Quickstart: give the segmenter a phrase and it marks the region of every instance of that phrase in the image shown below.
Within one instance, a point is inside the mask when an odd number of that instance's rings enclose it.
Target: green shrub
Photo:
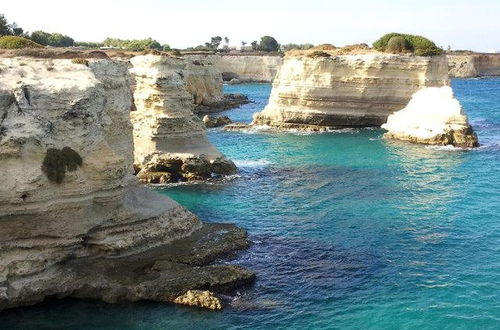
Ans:
[[[386,51],[390,52],[395,54],[404,52],[411,51],[411,47],[409,43],[404,37],[400,36],[395,36],[388,40],[387,48]]]
[[[77,64],[82,64],[86,66],[90,65],[89,64],[88,60],[83,58],[73,58],[71,61],[72,63]]]
[[[373,43],[373,47],[377,50],[387,52],[392,52],[389,48],[389,41],[394,37],[403,37],[406,41],[408,45],[408,51],[410,51],[416,55],[421,56],[428,56],[439,55],[443,53],[443,50],[435,45],[435,43],[425,37],[407,34],[395,33],[390,33],[383,36],[379,39]]]
[[[10,49],[31,48],[42,48],[43,46],[23,37],[15,36],[1,36],[0,39],[0,48],[5,49]]]
[[[69,147],[65,147],[61,150],[54,148],[49,148],[46,153],[45,157],[42,164],[42,170],[46,175],[49,180],[58,184],[62,183],[65,177],[66,171],[74,171],[82,165],[82,159],[78,153]]]

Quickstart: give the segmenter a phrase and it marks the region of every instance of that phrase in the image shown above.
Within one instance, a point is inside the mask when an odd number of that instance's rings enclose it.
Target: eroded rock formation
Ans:
[[[160,177],[170,182],[205,179],[210,178],[214,174],[232,174],[236,172],[236,167],[231,161],[227,159],[208,141],[203,122],[194,113],[193,93],[197,93],[194,98],[204,100],[210,95],[217,95],[216,89],[211,86],[200,72],[204,66],[200,65],[188,64],[185,60],[161,55],[144,55],[135,57],[130,60],[133,66],[130,71],[135,80],[134,98],[136,110],[131,112],[131,118],[134,129],[135,163],[138,174],[142,181],[154,183],[158,183]]]
[[[245,231],[230,225],[203,225],[196,216],[172,200],[141,187],[133,175],[133,140],[130,120],[131,98],[129,77],[126,64],[107,60],[90,59],[85,63],[68,59],[18,58],[0,58],[0,167],[1,171],[0,198],[0,309],[35,303],[48,296],[97,298],[110,302],[145,299],[171,301],[189,289],[204,289],[246,283],[255,275],[241,267],[206,265],[218,257],[248,246]]]
[[[470,148],[479,146],[477,136],[472,129],[465,114],[458,100],[454,98],[451,87],[446,86],[444,87],[431,87],[422,89],[416,92],[408,104],[405,108],[390,115],[386,124],[381,126],[388,131],[384,137],[413,142],[436,145],[452,145],[457,147]]]
[[[449,73],[450,77],[465,78],[487,76],[500,76],[500,54],[448,54],[447,56],[449,63]]]
[[[283,58],[279,56],[253,55],[189,55],[185,57],[190,59],[206,61],[213,64],[217,70],[221,72],[225,81],[231,81],[232,79],[236,79],[240,82],[272,82],[274,79],[278,70],[283,62]]]
[[[266,125],[288,129],[320,130],[330,127],[356,127],[379,126],[386,122],[388,116],[393,112],[404,108],[414,93],[423,87],[449,86],[447,61],[445,56],[423,57],[408,55],[396,55],[380,53],[368,49],[365,54],[349,54],[338,55],[333,52],[312,52],[294,56],[287,56],[274,81],[269,103],[263,111],[254,115],[253,125]]]

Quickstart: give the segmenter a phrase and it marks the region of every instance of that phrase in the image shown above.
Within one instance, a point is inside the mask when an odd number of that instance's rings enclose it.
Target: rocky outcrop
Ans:
[[[177,297],[174,301],[174,303],[190,306],[194,306],[208,309],[213,310],[221,310],[223,306],[222,305],[222,301],[211,292],[210,291],[192,290],[188,290],[184,295]]]
[[[208,265],[214,259],[248,246],[245,231],[230,225],[203,225],[196,216],[172,200],[141,187],[133,175],[133,140],[130,119],[131,100],[130,83],[126,64],[104,59],[89,59],[85,62],[66,59],[21,58],[0,58],[0,167],[3,173],[0,188],[0,309],[36,303],[48,296],[95,298],[110,302],[145,299],[170,301],[190,289],[214,289],[252,281],[254,274],[239,267],[223,265]]]
[[[237,55],[234,54],[230,55],[187,55],[186,57],[190,59],[206,61],[213,64],[222,74],[224,81],[231,81],[232,79],[236,79],[240,82],[272,82],[274,79],[278,70],[283,62],[283,58],[280,56],[258,55]]]
[[[477,137],[469,123],[458,100],[454,98],[452,88],[447,87],[431,87],[422,89],[416,92],[408,104],[405,108],[390,115],[386,124],[381,127],[389,131],[384,136],[388,138],[403,140],[412,142],[436,145],[452,145],[457,147],[470,148],[479,146]]]
[[[202,118],[204,123],[207,128],[212,128],[224,126],[232,123],[232,122],[229,117],[225,116],[215,117],[215,118],[208,115],[206,115]]]
[[[449,63],[449,73],[450,77],[464,78],[488,76],[500,76],[500,54],[448,54],[447,56]]]
[[[155,182],[160,172],[164,172],[162,177],[170,182],[196,180],[209,177],[213,174],[233,174],[236,170],[235,165],[224,157],[207,139],[203,122],[193,113],[194,107],[192,92],[198,91],[194,98],[200,95],[200,99],[204,101],[206,95],[215,95],[215,89],[203,83],[211,79],[205,79],[199,71],[194,72],[192,68],[202,68],[206,66],[187,64],[189,61],[162,55],[144,55],[135,57],[130,60],[132,65],[130,71],[135,81],[134,97],[136,110],[131,112],[131,118],[134,130],[135,164],[136,170],[143,181]],[[223,173],[216,172],[221,169],[228,170]],[[148,179],[148,173],[153,174]]]
[[[288,129],[322,130],[326,127],[358,127],[379,126],[386,122],[388,116],[393,112],[404,108],[414,93],[423,87],[445,86],[449,85],[448,74],[448,65],[445,56],[423,57],[408,55],[396,55],[373,52],[362,54],[337,55],[324,52],[318,54],[314,53],[297,56],[287,56],[274,81],[269,103],[263,111],[254,115],[253,125],[266,125]]]

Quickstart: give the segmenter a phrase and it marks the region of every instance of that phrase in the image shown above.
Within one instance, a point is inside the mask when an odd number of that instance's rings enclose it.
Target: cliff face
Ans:
[[[286,128],[309,129],[317,130],[326,127],[356,127],[379,126],[385,123],[389,114],[405,107],[414,92],[424,87],[448,85],[448,65],[445,56],[425,57],[376,53],[359,55],[337,55],[325,57],[287,56],[274,81],[269,103],[263,111],[254,115],[254,124]]]
[[[239,280],[253,276],[238,269],[212,269],[204,275],[194,276],[188,261],[182,263],[183,274],[159,267],[156,271],[150,268],[161,254],[149,252],[161,247],[162,254],[175,252],[169,247],[173,240],[186,237],[201,230],[210,232],[211,228],[202,225],[197,217],[175,202],[140,186],[132,174],[133,152],[132,128],[129,117],[131,106],[130,84],[126,65],[108,60],[89,60],[88,65],[73,63],[69,60],[21,58],[1,58],[0,63],[0,165],[2,181],[0,185],[0,309],[38,302],[50,295],[98,298],[107,301],[150,299],[171,301],[185,289],[191,289],[207,283],[209,273],[214,284]],[[166,281],[170,276],[181,282],[176,284]],[[240,247],[245,240],[241,232]],[[142,254],[137,260],[133,260],[138,252]],[[150,272],[150,278],[146,279],[144,272]],[[230,233],[235,233],[235,228],[227,228]],[[210,260],[210,248],[205,254]],[[145,267],[139,271],[133,267]]]
[[[222,79],[222,75],[214,65],[206,61],[196,60],[186,60],[186,66],[184,70],[184,78],[187,90],[193,97],[194,104],[197,105],[210,106],[223,100],[223,93],[222,88],[223,84]]]
[[[131,119],[134,130],[135,164],[140,171],[139,176],[143,181],[152,182],[170,182],[182,180],[201,179],[209,178],[213,174],[232,174],[237,170],[232,162],[228,160],[208,141],[203,122],[193,112],[195,105],[192,99],[206,100],[208,96],[217,94],[219,90],[207,82],[212,76],[210,71],[204,76],[200,72],[202,65],[193,65],[198,69],[192,70],[194,66],[181,59],[157,55],[144,55],[131,58],[132,67],[130,71],[135,81],[134,97],[136,110],[131,112]]]
[[[283,62],[283,58],[279,56],[267,56],[237,55],[190,55],[185,58],[196,60],[203,60],[213,64],[218,71],[229,77],[238,79],[241,82],[272,82],[279,68]]]
[[[447,55],[449,63],[449,73],[450,77],[466,78],[484,76],[500,76],[500,54],[491,54],[487,55],[479,54],[462,55],[456,54]]]

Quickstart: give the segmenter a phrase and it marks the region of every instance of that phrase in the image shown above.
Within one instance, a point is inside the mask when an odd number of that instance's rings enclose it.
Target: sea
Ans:
[[[343,129],[326,133],[270,132],[259,128],[241,132],[226,132],[219,128],[208,130],[209,140],[239,166],[239,174],[217,182],[152,188],[176,200],[207,222],[234,223],[246,229],[253,245],[228,262],[252,269],[258,274],[254,285],[236,291],[223,311],[216,312],[162,303],[144,302],[109,305],[101,302],[69,299],[48,301],[35,306],[0,312],[0,329],[7,329],[298,329],[500,329],[500,78],[453,79],[452,86],[479,137],[480,147],[472,150],[420,145],[386,140],[381,129]],[[265,108],[271,89],[271,84],[243,84],[225,86],[225,92],[247,94],[253,103],[219,114],[228,116],[234,121],[251,122],[252,114]]]

